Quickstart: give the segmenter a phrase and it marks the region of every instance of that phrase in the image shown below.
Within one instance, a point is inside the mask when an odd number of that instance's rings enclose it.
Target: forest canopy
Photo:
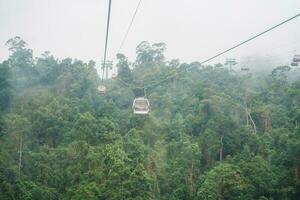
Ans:
[[[9,58],[0,64],[0,199],[69,199],[149,200],[153,199],[170,200],[190,200],[194,199],[209,200],[231,200],[252,199],[267,200],[300,199],[300,80],[289,81],[287,73],[292,69],[288,66],[269,66],[274,69],[269,75],[261,76],[248,72],[231,71],[222,64],[202,66],[199,62],[181,63],[178,59],[166,60],[164,53],[167,44],[142,42],[136,47],[136,60],[130,62],[126,56],[118,53],[116,66],[118,71],[117,80],[103,80],[107,89],[106,96],[98,96],[97,87],[101,81],[94,61],[85,62],[70,58],[59,59],[47,51],[38,57],[33,59],[33,52],[19,36],[7,41],[6,45],[10,52]],[[134,98],[145,94],[151,103],[151,110],[148,116],[133,115],[132,104]]]

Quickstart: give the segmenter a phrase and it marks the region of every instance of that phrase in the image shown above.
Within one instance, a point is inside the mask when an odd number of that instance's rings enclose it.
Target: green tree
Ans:
[[[11,71],[9,67],[7,62],[2,62],[4,63],[0,64],[0,113],[8,109],[12,99],[12,87],[10,81],[11,75]]]
[[[246,188],[246,183],[241,174],[240,169],[236,166],[229,164],[225,163],[221,163],[215,167],[207,173],[204,177],[200,178],[200,182],[199,189],[197,194],[199,199],[210,200],[214,200],[235,199],[243,199],[248,198],[244,196],[243,190]]]

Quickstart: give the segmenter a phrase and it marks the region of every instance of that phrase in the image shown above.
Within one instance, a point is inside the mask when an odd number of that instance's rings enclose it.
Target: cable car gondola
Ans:
[[[133,107],[133,113],[136,114],[147,115],[150,111],[150,104],[148,99],[143,97],[139,97],[134,99],[132,109]]]
[[[297,67],[299,63],[297,62],[291,62],[291,66],[293,67]]]
[[[98,88],[98,92],[100,96],[105,96],[106,91],[106,87],[103,85],[99,85]]]
[[[294,55],[293,60],[293,62],[300,62],[300,55],[298,54],[299,55]]]
[[[241,67],[241,71],[248,71],[251,70],[247,67]]]
[[[116,73],[113,73],[112,75],[112,79],[115,80],[116,80],[117,76]]]

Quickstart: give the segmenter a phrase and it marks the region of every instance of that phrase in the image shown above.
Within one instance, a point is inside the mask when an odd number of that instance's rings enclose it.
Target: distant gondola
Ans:
[[[106,87],[103,85],[99,85],[98,90],[99,95],[104,96],[105,96],[106,91]]]
[[[299,62],[291,62],[291,66],[294,67],[295,67],[299,66]]]
[[[113,73],[112,75],[112,79],[115,80],[116,80],[117,76],[116,73]]]
[[[300,55],[298,54],[299,55],[294,55],[293,60],[293,62],[300,62]]]
[[[251,70],[247,67],[241,67],[241,71],[248,71]]]

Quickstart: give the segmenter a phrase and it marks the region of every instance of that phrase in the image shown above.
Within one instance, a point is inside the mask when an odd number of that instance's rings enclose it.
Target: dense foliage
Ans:
[[[222,200],[249,199],[271,200],[300,199],[300,130],[298,125],[300,118],[300,81],[289,83],[286,76],[289,67],[282,66],[275,68],[268,77],[260,77],[246,73],[230,72],[220,64],[213,66],[202,66],[195,62],[189,64],[181,63],[177,60],[166,61],[164,57],[165,43],[151,44],[143,42],[136,48],[137,59],[131,64],[124,55],[118,53],[118,80],[106,80],[107,94],[104,98],[98,95],[97,88],[100,81],[93,61],[87,63],[69,58],[58,60],[47,51],[35,60],[22,38],[16,37],[6,42],[11,54],[9,59],[0,64],[0,199],[30,199],[43,200],[60,199],[115,200],[126,199],[139,200],[156,199],[167,200],[218,199]],[[144,94],[144,90],[151,103],[151,112],[149,116],[138,116],[133,114],[131,108],[134,97]]]

